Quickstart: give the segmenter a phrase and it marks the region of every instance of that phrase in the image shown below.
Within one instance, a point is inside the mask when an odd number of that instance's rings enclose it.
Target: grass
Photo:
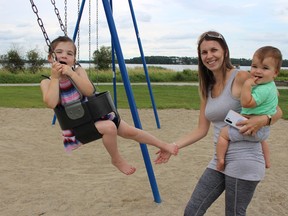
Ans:
[[[193,86],[157,86],[152,87],[154,99],[158,109],[176,108],[198,109],[199,100],[197,87]],[[39,86],[1,86],[0,89],[1,100],[0,101],[0,107],[19,108],[44,108],[45,106],[42,101],[41,91]],[[135,102],[138,108],[152,108],[152,105],[148,89],[146,85],[132,85],[133,94],[135,99]],[[117,87],[117,102],[118,108],[129,108],[129,106],[124,87],[125,86],[121,85]],[[110,91],[113,98],[113,86],[109,85],[100,85],[97,87],[97,91]],[[193,102],[194,98],[196,100]]]
[[[198,82],[198,72],[194,70],[186,69],[181,72],[177,72],[161,67],[149,66],[148,68],[150,81],[153,82]],[[44,68],[41,70],[34,74],[27,70],[14,74],[6,70],[0,69],[0,83],[39,83],[43,79],[42,75],[46,75],[49,76],[50,72],[50,68]],[[105,82],[110,83],[113,77],[111,70],[96,71],[95,69],[86,69],[90,79],[94,82]],[[131,83],[142,82],[146,82],[146,78],[142,67],[138,67],[134,68],[127,68],[128,75]],[[288,81],[288,70],[281,70],[279,74],[274,80],[281,81]],[[117,82],[122,82],[122,77],[118,68],[116,71],[116,76]]]
[[[188,109],[192,109],[199,110],[199,102],[198,87],[194,86],[186,86],[164,85],[153,85],[152,87],[154,99],[157,109],[176,109],[181,108]],[[0,89],[0,107],[15,108],[43,108],[45,107],[42,101],[41,91],[39,86],[1,86]],[[132,85],[133,94],[137,108],[152,108],[152,105],[147,85]],[[283,111],[283,118],[288,119],[288,89],[280,89],[279,92],[280,92],[279,105]],[[117,87],[117,104],[118,108],[129,108],[129,106],[124,87],[122,84]],[[109,85],[100,85],[97,87],[97,91],[110,91],[113,97],[113,86]]]

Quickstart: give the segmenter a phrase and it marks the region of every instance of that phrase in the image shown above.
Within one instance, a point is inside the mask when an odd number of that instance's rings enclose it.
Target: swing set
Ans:
[[[120,43],[112,13],[112,0],[102,0],[103,5],[109,28],[112,40],[111,39],[112,53],[112,69],[114,74],[113,78],[114,94],[114,104],[110,94],[108,91],[96,94],[90,97],[87,101],[79,100],[70,104],[69,104],[62,109],[54,109],[55,114],[53,121],[55,121],[57,116],[60,127],[65,130],[73,128],[76,138],[83,143],[87,143],[102,137],[95,127],[94,122],[107,113],[113,112],[120,118],[115,105],[116,103],[116,88],[114,50],[116,53],[118,63],[132,115],[135,127],[142,129],[140,120],[130,83]],[[150,158],[146,144],[140,143],[141,150],[153,195],[155,203],[161,203],[161,200],[155,176],[153,170]],[[157,111],[155,105],[144,55],[133,8],[132,1],[128,0],[140,52],[144,69],[155,116],[157,127],[160,128]],[[54,11],[58,19],[61,29],[66,37],[67,35],[67,0],[64,0],[65,10],[65,26],[62,22],[59,11],[56,6],[55,0],[51,0],[51,2],[54,7]],[[38,14],[38,10],[33,0],[30,0],[31,6],[33,11],[36,15],[38,24],[40,27],[48,47],[50,47],[51,43],[42,21]],[[82,0],[81,7],[78,0],[78,17],[73,36],[74,43],[78,34],[78,48],[79,46],[79,27],[86,0]],[[91,35],[90,25],[91,19],[91,0],[89,0],[89,59],[90,57],[91,41],[90,43]],[[97,10],[97,50],[98,48],[98,0],[96,0]]]

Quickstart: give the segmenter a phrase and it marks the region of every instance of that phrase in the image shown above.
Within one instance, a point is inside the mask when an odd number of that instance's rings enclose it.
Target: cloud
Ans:
[[[133,1],[133,5],[141,40],[145,55],[160,55],[196,56],[196,45],[198,37],[202,32],[209,30],[217,30],[224,35],[230,47],[231,56],[249,58],[256,49],[265,44],[274,44],[282,50],[284,58],[288,58],[287,28],[288,18],[288,0],[256,0],[252,2],[247,0],[238,1],[222,0],[204,0],[200,1],[182,0],[175,1],[171,0],[146,0],[144,1]],[[1,1],[0,14],[1,23],[0,36],[0,54],[6,51],[13,44],[18,44],[27,50],[39,47],[44,52],[47,47],[43,35],[37,22],[36,16],[32,10],[28,1],[24,5],[22,0],[15,0],[11,1]],[[87,59],[89,48],[89,34],[91,39],[92,51],[96,49],[97,39],[99,46],[111,46],[111,38],[102,3],[100,0],[98,22],[96,18],[96,1],[91,1],[92,5],[91,12],[91,25],[89,30],[88,3],[86,4],[80,26],[80,59]],[[123,52],[125,58],[140,56],[128,2],[124,1],[113,1],[113,14]],[[42,19],[48,35],[51,40],[62,34],[51,1],[36,1],[39,15]],[[68,34],[72,37],[77,18],[77,5],[67,0]],[[64,1],[57,1],[56,5],[60,12],[63,23],[64,21]],[[99,28],[97,33],[96,28],[97,22]],[[14,7],[20,3],[22,7]]]

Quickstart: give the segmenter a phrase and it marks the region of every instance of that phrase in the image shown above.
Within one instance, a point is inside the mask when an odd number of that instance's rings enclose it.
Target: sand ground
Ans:
[[[0,108],[0,216],[11,216],[125,216],[178,216],[183,215],[183,210],[197,181],[208,163],[213,153],[212,140],[212,130],[207,137],[191,147],[181,150],[177,157],[172,157],[168,163],[163,165],[153,165],[153,167],[162,201],[160,204],[155,203],[148,179],[139,144],[130,140],[118,139],[120,151],[128,161],[137,167],[136,173],[130,176],[126,176],[118,171],[111,163],[108,155],[100,140],[84,146],[70,154],[64,152],[59,125],[51,126],[53,111],[48,109],[20,109]],[[288,215],[288,137],[287,133],[288,121],[281,120],[273,126],[269,140],[272,166],[266,173],[265,179],[259,184],[248,210],[248,215],[258,216],[262,215],[273,216]],[[158,110],[161,129],[157,129],[156,124],[152,110],[139,110],[142,125],[143,129],[168,142],[172,142],[196,126],[199,111],[179,109],[176,110]],[[224,196],[222,195],[207,212],[208,216],[224,215]],[[121,117],[129,123],[133,124],[129,110],[119,110]],[[148,146],[152,162],[155,158],[156,148]]]

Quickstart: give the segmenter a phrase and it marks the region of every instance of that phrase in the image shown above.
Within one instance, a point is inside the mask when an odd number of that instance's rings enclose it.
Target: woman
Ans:
[[[223,36],[217,32],[209,31],[201,35],[198,42],[199,76],[199,90],[201,98],[200,113],[197,127],[174,143],[181,149],[198,141],[207,135],[212,121],[214,128],[214,135],[213,139],[215,147],[221,128],[225,126],[224,119],[230,109],[239,112],[241,111],[240,97],[241,89],[243,84],[250,76],[249,72],[236,70],[231,63],[230,58],[229,49]],[[248,206],[252,198],[257,185],[264,176],[265,172],[265,164],[260,143],[252,143],[244,142],[230,143],[226,156],[226,166],[223,172],[217,171],[216,166],[217,161],[215,153],[200,179],[185,209],[185,215],[189,216],[196,215],[204,215],[207,210],[214,201],[226,190],[225,205],[226,215],[245,215]],[[253,134],[268,123],[270,119],[264,115],[252,117],[249,119],[238,123],[241,127],[241,132],[245,134]],[[155,162],[158,163],[164,163],[169,160],[170,154],[161,150]],[[272,124],[282,116],[282,110],[277,106],[277,112],[271,119]]]

